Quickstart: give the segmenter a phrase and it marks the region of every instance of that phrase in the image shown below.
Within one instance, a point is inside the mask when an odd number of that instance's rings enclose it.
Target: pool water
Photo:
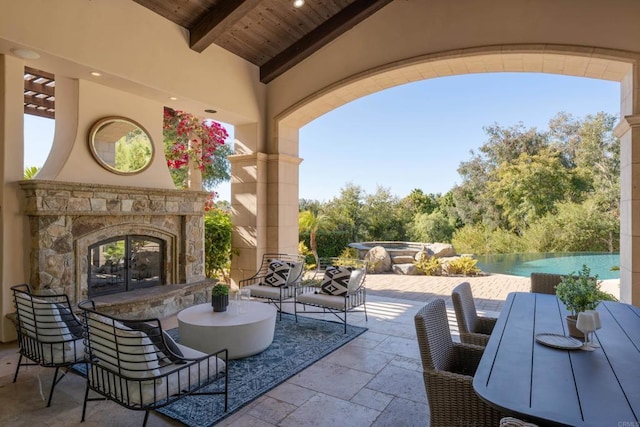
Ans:
[[[620,271],[611,271],[611,267],[619,267],[619,254],[601,253],[522,253],[520,254],[510,254],[480,255],[476,256],[479,268],[485,272],[529,277],[532,272],[536,272],[560,274],[568,274],[581,271],[583,265],[587,265],[591,271],[591,275],[597,275],[600,280],[620,279]]]

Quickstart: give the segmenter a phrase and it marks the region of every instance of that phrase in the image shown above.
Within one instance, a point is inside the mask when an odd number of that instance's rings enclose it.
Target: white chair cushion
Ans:
[[[185,364],[173,364],[161,367],[158,375],[174,372],[166,377],[152,381],[145,381],[141,382],[128,380],[116,380],[110,376],[108,380],[111,384],[108,389],[113,396],[120,399],[127,399],[120,395],[121,387],[128,392],[129,403],[136,405],[149,405],[186,389],[190,386],[198,386],[208,381],[217,374],[225,370],[226,366],[224,361],[215,357],[211,357],[195,364],[187,370],[178,371],[181,368],[185,368]],[[197,358],[205,356],[206,354],[180,344],[176,344],[185,358]]]
[[[159,375],[159,360],[157,350],[144,332],[132,330],[116,321],[91,313],[88,323],[93,357],[98,357],[103,365],[117,372],[120,367],[124,375],[134,378],[145,378]]]
[[[250,289],[251,295],[253,297],[263,298],[278,299],[280,298],[280,288],[276,287],[255,284],[251,285],[241,288],[244,289]]]
[[[365,272],[364,267],[359,269],[354,269],[351,273],[348,283],[348,292],[351,293],[355,292],[360,286],[362,282]]]
[[[305,304],[310,304],[314,305],[327,307],[332,308],[338,310],[345,310],[345,296],[337,296],[329,295],[321,293],[315,293],[307,292],[302,294],[297,297],[297,302]]]
[[[22,333],[42,343],[41,357],[45,363],[62,364],[84,360],[84,347],[82,338],[76,338],[70,331],[66,323],[62,320],[59,309],[55,303],[32,297],[22,293],[16,293],[18,316]],[[33,312],[30,306],[33,302]]]

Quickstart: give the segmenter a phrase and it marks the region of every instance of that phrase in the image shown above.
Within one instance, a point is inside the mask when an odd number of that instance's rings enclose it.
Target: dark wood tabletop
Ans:
[[[596,332],[597,342],[602,347],[592,351],[555,349],[536,342],[536,335],[542,333],[568,334],[564,317],[568,314],[563,304],[553,295],[526,293],[511,293],[506,301],[474,377],[473,385],[476,392],[486,402],[504,412],[540,425],[558,425],[608,427],[638,427],[640,419],[640,309],[623,303],[603,302],[598,307],[602,328]]]

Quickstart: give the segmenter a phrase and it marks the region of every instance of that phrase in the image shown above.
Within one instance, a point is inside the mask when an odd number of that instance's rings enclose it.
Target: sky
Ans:
[[[359,185],[367,194],[373,194],[379,186],[389,189],[392,194],[400,198],[407,196],[415,188],[427,193],[445,193],[461,181],[457,172],[460,162],[471,159],[470,150],[479,148],[488,138],[482,127],[494,125],[509,127],[521,122],[528,128],[546,129],[549,120],[562,110],[579,118],[602,111],[618,115],[620,104],[620,86],[618,82],[536,73],[489,73],[436,78],[395,87],[355,100],[316,119],[300,129],[300,157],[304,159],[300,166],[299,198],[327,201],[340,195],[340,190],[349,184]],[[54,121],[25,114],[25,166],[42,166],[49,152],[54,132]],[[220,200],[230,200],[230,184],[226,182],[216,189]],[[228,125],[229,141],[233,141],[233,127]]]

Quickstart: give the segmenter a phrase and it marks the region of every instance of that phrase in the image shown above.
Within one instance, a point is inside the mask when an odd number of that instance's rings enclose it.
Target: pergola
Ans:
[[[312,1],[297,10],[289,0],[195,0],[171,3],[149,0],[132,0],[46,2],[27,0],[5,4],[0,19],[0,169],[4,180],[0,196],[3,244],[0,253],[2,276],[0,341],[12,339],[13,329],[3,317],[12,310],[9,286],[31,280],[35,270],[29,256],[31,245],[23,192],[19,185],[23,172],[23,115],[26,108],[52,115],[55,108],[56,132],[51,155],[35,180],[39,182],[161,189],[174,188],[160,155],[147,170],[135,176],[114,176],[92,161],[85,136],[95,120],[112,115],[126,116],[144,125],[161,151],[163,106],[178,108],[233,124],[236,138],[232,166],[233,245],[241,254],[234,258],[232,276],[236,281],[255,271],[257,261],[264,252],[296,252],[297,244],[298,156],[298,129],[313,119],[352,100],[397,85],[418,80],[481,72],[545,72],[618,81],[621,86],[620,121],[616,131],[621,140],[621,298],[640,306],[640,187],[639,114],[640,4],[636,0],[531,2],[526,0],[498,0],[488,4],[474,0],[451,2],[446,0]],[[25,74],[37,75],[55,79],[55,95],[46,83],[37,87],[27,105],[25,89],[39,84],[36,79],[25,84]],[[79,288],[81,277],[52,278]],[[214,117],[203,111],[216,109]]]

